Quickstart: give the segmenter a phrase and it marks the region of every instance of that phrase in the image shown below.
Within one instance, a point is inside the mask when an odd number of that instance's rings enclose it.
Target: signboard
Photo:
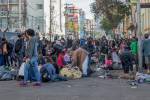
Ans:
[[[150,8],[150,3],[141,3],[141,8]]]
[[[139,1],[137,0],[131,0],[129,1],[133,4],[135,4]]]

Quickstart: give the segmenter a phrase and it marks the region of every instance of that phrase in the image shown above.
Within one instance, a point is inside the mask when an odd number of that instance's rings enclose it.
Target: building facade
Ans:
[[[65,35],[66,37],[71,36],[74,38],[79,38],[79,8],[77,7],[73,4],[66,4],[65,7],[65,26],[66,30],[65,31]]]
[[[85,24],[84,26],[85,22],[85,18],[86,20],[85,13],[81,8],[79,11],[79,27],[80,25],[79,31],[80,35],[79,33],[80,37],[79,35],[80,38],[84,38],[86,34],[85,33],[85,26],[84,28]]]
[[[65,10],[64,5],[64,3],[65,5],[64,0],[52,0],[52,10],[53,10],[51,15],[52,15],[51,19],[52,25],[52,34],[57,35],[64,35],[65,33],[65,18],[64,14]]]
[[[23,18],[24,13],[22,12],[24,9],[23,4],[24,6],[24,2],[20,0],[0,0],[0,27],[3,31],[4,30],[7,28],[10,30],[8,31],[15,31],[17,29],[21,28],[21,24],[22,24],[26,23],[22,21],[24,21]]]
[[[11,31],[15,31],[19,30],[19,31],[23,30],[27,28],[32,28],[41,32],[44,32],[44,26],[43,28],[44,20],[44,16],[43,12],[44,8],[43,9],[44,3],[44,1],[42,0],[0,0],[0,13],[1,11],[0,20],[0,27],[1,29],[5,29],[8,28],[10,32]]]
[[[95,38],[95,36],[96,24],[95,20],[91,19],[86,19],[85,22],[85,26],[84,24],[86,35],[86,36]]]
[[[13,32],[17,30],[19,31],[23,31],[28,28],[32,28],[36,30],[37,32],[44,33],[44,35],[48,36],[50,34],[64,34],[65,32],[65,26],[64,7],[64,0],[0,0],[0,29],[4,30],[9,27],[9,31]],[[50,29],[51,26],[51,31]]]

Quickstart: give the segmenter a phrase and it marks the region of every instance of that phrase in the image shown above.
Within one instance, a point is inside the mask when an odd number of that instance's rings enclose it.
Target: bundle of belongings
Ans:
[[[150,85],[150,75],[137,72],[136,75],[135,80],[139,82],[137,83],[149,83]]]
[[[82,73],[78,67],[69,67],[67,66],[60,71],[60,75],[70,79],[78,79],[82,77]]]
[[[17,75],[17,71],[16,71],[10,67],[6,66],[0,66],[0,81],[5,81],[14,80],[15,79]]]

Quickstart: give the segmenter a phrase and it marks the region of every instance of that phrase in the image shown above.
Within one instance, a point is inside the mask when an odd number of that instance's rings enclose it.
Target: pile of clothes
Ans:
[[[17,71],[14,69],[8,66],[0,66],[0,81],[7,81],[16,79],[17,75]]]
[[[150,75],[137,72],[136,75],[135,80],[139,82],[137,83],[149,83],[150,85]]]
[[[60,72],[61,76],[65,77],[69,79],[78,79],[82,77],[82,73],[78,67],[71,67],[73,68],[69,67],[67,67],[63,68]]]

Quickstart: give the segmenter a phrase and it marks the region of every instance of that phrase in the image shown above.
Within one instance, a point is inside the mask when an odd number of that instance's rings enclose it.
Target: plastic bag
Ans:
[[[22,63],[20,68],[19,71],[19,76],[24,76],[24,73],[25,63]]]

